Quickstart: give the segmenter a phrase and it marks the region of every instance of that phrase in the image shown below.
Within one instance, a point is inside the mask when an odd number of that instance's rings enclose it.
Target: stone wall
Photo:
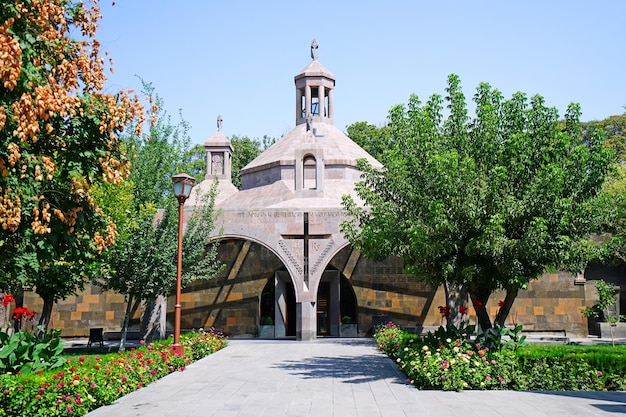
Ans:
[[[232,336],[239,335],[253,336],[258,333],[260,299],[263,288],[282,265],[273,253],[259,244],[232,239],[223,241],[219,249],[219,258],[226,264],[223,272],[213,279],[197,282],[184,289],[181,297],[183,330],[213,326]],[[357,319],[360,335],[371,331],[373,316],[390,316],[395,323],[405,326],[422,326],[427,329],[440,325],[442,320],[437,307],[446,303],[443,290],[418,281],[414,277],[403,272],[401,259],[391,257],[383,262],[371,262],[346,247],[334,257],[328,267],[340,271],[354,289],[358,306]],[[545,275],[540,279],[531,282],[527,290],[520,291],[506,325],[522,324],[526,331],[565,333],[569,336],[584,336],[588,334],[587,320],[581,313],[582,309],[593,304],[594,283],[588,280],[584,285],[575,285],[572,275],[560,272]],[[105,332],[117,332],[121,329],[124,313],[124,297],[113,292],[104,292],[95,286],[87,286],[84,292],[60,302],[53,309],[52,326],[62,329],[63,337],[86,337],[91,327],[103,327]],[[42,304],[35,292],[26,292],[25,305],[36,311],[41,311]],[[487,305],[490,316],[495,318],[498,308],[498,301],[504,298],[504,293],[494,293]],[[171,333],[173,326],[174,297],[168,297],[167,330]],[[138,303],[133,308],[132,329],[139,329],[140,307]],[[475,312],[470,307],[470,321],[475,322]]]
[[[62,336],[69,338],[88,337],[90,328],[103,328],[105,332],[119,332],[123,322],[125,311],[124,296],[111,291],[102,291],[97,285],[87,285],[84,291],[60,301],[53,307],[50,327],[62,329]],[[33,291],[26,291],[24,295],[24,304],[29,308],[37,312],[42,312],[43,303],[40,297]],[[133,305],[131,327],[139,329],[140,303]]]

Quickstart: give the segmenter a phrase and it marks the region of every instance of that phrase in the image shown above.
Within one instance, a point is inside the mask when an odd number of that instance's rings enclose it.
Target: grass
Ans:
[[[556,345],[529,344],[517,350],[517,354],[520,359],[529,358],[556,358],[570,360],[576,360],[583,359],[595,368],[603,372],[610,372],[626,376],[626,345],[617,345],[614,347],[610,345],[580,345],[576,344]]]

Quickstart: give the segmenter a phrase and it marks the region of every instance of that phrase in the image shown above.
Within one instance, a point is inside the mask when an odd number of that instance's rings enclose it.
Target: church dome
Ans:
[[[241,208],[258,209],[267,208],[283,208],[288,209],[308,207],[340,209],[342,205],[342,196],[347,194],[354,195],[354,184],[361,179],[361,173],[357,168],[357,160],[365,158],[373,167],[382,169],[382,165],[363,149],[333,125],[335,79],[333,74],[317,61],[317,44],[314,40],[311,56],[313,60],[294,77],[296,92],[296,126],[241,170],[242,190],[225,200],[221,208]]]

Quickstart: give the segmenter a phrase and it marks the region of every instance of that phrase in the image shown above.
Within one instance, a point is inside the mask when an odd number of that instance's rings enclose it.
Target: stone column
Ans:
[[[315,340],[317,335],[317,323],[316,316],[317,312],[315,302],[305,301],[303,302],[297,302],[296,307],[296,315],[297,319],[296,328],[296,339],[300,341],[306,341]]]
[[[304,117],[306,118],[309,112],[312,114],[311,101],[312,103],[311,94],[311,86],[306,84],[305,89],[305,112]]]
[[[302,93],[301,89],[297,88],[296,89],[296,107],[295,105],[296,111],[296,123],[301,119],[303,118],[302,111]]]
[[[329,299],[329,312],[330,336],[339,336],[340,316],[340,282],[339,271],[327,271],[323,274],[329,277],[330,286]]]
[[[320,118],[324,118],[324,114],[325,94],[325,90],[323,85],[320,85],[318,88],[319,111],[319,116]]]
[[[328,118],[331,122],[332,124],[334,117],[334,89],[330,88],[328,92],[328,98],[329,96],[328,105]]]
[[[275,328],[275,337],[286,337],[286,311],[287,307],[285,294],[286,290],[284,282],[280,279],[279,280],[278,274],[275,274],[275,314],[274,318]]]

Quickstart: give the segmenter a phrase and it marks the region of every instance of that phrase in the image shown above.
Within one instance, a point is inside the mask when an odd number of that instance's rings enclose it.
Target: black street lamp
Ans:
[[[184,215],[183,210],[185,202],[190,195],[191,191],[195,184],[195,179],[187,174],[184,173],[173,176],[172,179],[174,194],[179,203],[178,214],[178,244],[177,267],[176,295],[175,300],[174,344],[172,346],[173,353],[181,355],[184,351],[180,342],[181,312],[181,305],[182,267],[182,249],[183,227],[183,219]]]

